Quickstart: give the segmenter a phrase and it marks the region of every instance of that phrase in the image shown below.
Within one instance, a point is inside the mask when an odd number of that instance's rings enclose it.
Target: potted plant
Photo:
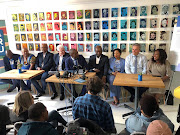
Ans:
[[[138,81],[142,81],[142,72],[138,74]]]
[[[22,69],[23,64],[17,64],[18,72],[18,73],[22,73],[21,67]]]

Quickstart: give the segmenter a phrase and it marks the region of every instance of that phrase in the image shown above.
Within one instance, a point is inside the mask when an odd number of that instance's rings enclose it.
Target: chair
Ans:
[[[14,135],[17,135],[18,131],[19,130],[23,123],[24,122],[16,122],[14,125]]]

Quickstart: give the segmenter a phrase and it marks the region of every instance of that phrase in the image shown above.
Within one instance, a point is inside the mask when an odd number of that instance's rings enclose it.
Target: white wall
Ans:
[[[25,13],[42,12],[46,12],[61,11],[65,10],[66,11],[75,10],[96,9],[109,8],[109,14],[111,10],[111,8],[119,8],[119,14],[120,12],[120,8],[123,7],[127,7],[138,6],[136,7],[144,6],[148,6],[148,14],[150,14],[150,5],[154,5],[171,4],[170,7],[170,12],[171,14],[168,16],[161,16],[160,14],[157,16],[147,16],[147,22],[149,22],[149,19],[153,17],[154,18],[159,18],[159,24],[161,18],[168,17],[169,19],[169,27],[164,29],[165,28],[149,29],[151,28],[142,29],[138,29],[138,28],[134,30],[130,29],[124,30],[119,29],[117,30],[100,30],[99,29],[100,33],[108,31],[110,32],[114,31],[119,33],[122,31],[128,31],[126,32],[135,31],[148,31],[147,36],[146,38],[149,39],[149,31],[156,31],[154,30],[163,31],[169,31],[169,40],[171,36],[171,31],[174,30],[170,27],[171,25],[171,18],[175,16],[176,15],[172,15],[172,8],[172,4],[176,4],[180,3],[180,1],[178,0],[147,0],[130,0],[124,1],[124,0],[117,2],[117,0],[113,2],[109,0],[103,1],[103,0],[98,3],[93,0],[90,2],[85,1],[83,4],[81,0],[79,3],[75,1],[67,1],[67,2],[63,4],[63,0],[62,1],[56,0],[47,1],[41,0],[25,0],[24,3],[20,2],[19,6],[16,2],[15,6],[14,3],[9,4],[7,8],[6,7],[7,12],[5,15],[6,17],[6,21],[8,36],[10,48],[13,52],[21,54],[19,50],[18,52],[16,49],[14,38],[13,24],[11,16],[11,14],[18,13]],[[144,53],[149,59],[152,55],[152,53],[149,53],[148,50],[149,43],[165,43],[161,41],[149,41],[149,40],[144,43],[148,44],[146,46],[146,51],[148,51]],[[111,56],[110,48],[110,44],[113,43],[117,43],[119,48],[119,43],[135,43],[134,41],[122,42],[119,38],[117,42],[109,41],[105,43],[109,43],[109,52],[104,54]],[[100,22],[103,20],[107,20],[107,18],[93,19],[78,19],[78,21],[90,21],[99,20]],[[131,17],[127,16],[129,17],[124,17],[124,19],[136,19],[138,20],[137,24],[139,28],[139,21],[140,16],[135,17]],[[82,54],[87,58],[91,55],[95,53],[93,52],[83,52]],[[129,53],[129,51],[128,46],[126,51],[127,52],[122,54],[122,57],[126,57]],[[108,20],[117,20],[123,19],[121,17],[113,18],[109,17]],[[169,53],[170,40],[166,43],[168,43],[167,49],[167,53]],[[143,43],[145,42],[139,41],[138,42],[139,38],[137,35],[137,41],[135,41],[139,43]],[[102,44],[106,42],[101,40],[99,43],[102,45]],[[34,51],[33,53],[36,55],[38,52]],[[78,42],[70,42],[73,43],[82,43],[77,41]],[[84,41],[84,44],[88,43],[92,43]],[[89,32],[95,32],[93,29],[92,31],[88,31]],[[53,43],[48,41],[45,43]],[[84,30],[83,30],[84,33],[88,32]],[[93,44],[97,42],[92,41]],[[128,8],[128,11],[130,11],[130,8]],[[56,22],[53,19],[52,22]],[[139,13],[139,8],[138,10],[138,15]],[[76,32],[80,32],[78,31],[73,31]],[[109,21],[109,25],[110,25],[110,21]],[[158,31],[157,35],[159,35]],[[77,21],[76,18],[75,21]],[[60,22],[62,22],[61,19]],[[68,32],[70,32],[69,29]],[[59,32],[62,33],[62,31]],[[119,20],[118,22],[119,25]],[[129,28],[129,23],[128,26]]]

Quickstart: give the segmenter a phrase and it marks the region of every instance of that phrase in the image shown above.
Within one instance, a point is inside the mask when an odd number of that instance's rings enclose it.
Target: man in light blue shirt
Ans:
[[[125,72],[128,74],[138,74],[143,73],[141,74],[146,74],[147,63],[147,59],[146,56],[143,55],[139,53],[140,51],[140,45],[138,44],[134,44],[132,48],[132,53],[126,57],[125,64]],[[133,102],[135,94],[135,89],[132,87],[123,87],[126,89],[131,93],[131,96],[130,101]],[[141,95],[148,89],[146,88],[139,88],[139,98],[141,98]]]

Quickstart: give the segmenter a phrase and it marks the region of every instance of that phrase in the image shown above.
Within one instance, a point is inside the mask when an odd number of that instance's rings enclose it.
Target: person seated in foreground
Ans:
[[[146,131],[150,123],[154,120],[161,120],[167,124],[173,133],[174,129],[174,125],[169,119],[163,112],[159,107],[159,106],[155,98],[156,97],[154,97],[150,95],[145,95],[140,101],[140,107],[136,110],[134,114],[133,114],[127,119],[125,123],[126,125],[126,130],[131,133],[136,132],[142,132],[146,133]]]
[[[28,122],[24,123],[23,123],[18,132],[18,135],[59,135],[58,131],[49,123],[47,122],[48,118],[48,112],[46,108],[43,104],[38,102],[38,103],[31,105],[28,110],[28,115],[29,119]]]
[[[88,93],[83,96],[76,98],[75,102],[74,103],[72,111],[73,113],[73,118],[74,120],[78,118],[83,118],[91,120],[98,124],[104,131],[112,133],[116,133],[116,129],[114,123],[114,119],[113,117],[111,108],[109,104],[101,99],[98,95],[101,91],[103,87],[103,83],[101,79],[97,76],[94,77],[89,79],[86,86],[88,91]]]
[[[154,121],[150,123],[147,129],[146,135],[172,135],[172,131],[170,129],[167,124],[160,120],[154,120]]]

